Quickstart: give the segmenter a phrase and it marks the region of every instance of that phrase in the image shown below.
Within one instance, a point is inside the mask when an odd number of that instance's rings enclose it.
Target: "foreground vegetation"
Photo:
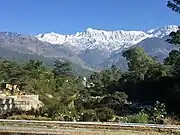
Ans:
[[[71,69],[70,63],[56,60],[52,68],[45,65],[40,61],[31,60],[24,64],[19,64],[14,61],[9,61],[2,59],[0,61],[0,80],[2,85],[6,82],[13,85],[17,84],[21,90],[27,94],[36,94],[40,95],[40,100],[46,105],[38,111],[12,113],[2,117],[13,119],[63,120],[68,121],[105,121],[149,123],[169,123],[179,121],[180,107],[179,109],[180,97],[180,50],[172,50],[162,64],[154,58],[148,56],[141,47],[134,47],[123,52],[123,56],[126,58],[128,65],[128,71],[123,72],[114,65],[109,69],[94,73],[88,78],[83,80],[83,77],[74,75]],[[180,43],[180,30],[170,34],[170,39],[166,41],[179,46]],[[177,12],[180,12],[180,1],[178,0],[168,1],[168,6]],[[11,95],[15,94],[15,91],[11,91]]]
[[[17,84],[20,88],[20,90],[27,94],[36,94],[40,95],[40,100],[46,105],[38,111],[27,112],[25,116],[20,112],[16,114],[8,114],[14,116],[7,116],[8,118],[15,119],[59,120],[72,121],[74,120],[79,121],[113,121],[147,123],[163,123],[167,122],[165,118],[173,113],[178,117],[179,111],[178,105],[179,103],[179,70],[180,72],[179,63],[180,55],[175,55],[180,51],[172,51],[169,56],[169,57],[164,60],[164,63],[160,63],[153,58],[147,56],[142,48],[136,47],[126,51],[122,54],[127,58],[129,69],[127,72],[123,72],[114,66],[109,69],[91,75],[86,81],[82,82],[83,81],[82,77],[73,75],[70,68],[70,66],[67,62],[56,61],[53,68],[46,67],[42,62],[32,60],[25,64],[20,65],[14,61],[8,61],[1,59],[0,64],[1,73],[0,76],[2,84],[5,82],[9,83],[13,85]],[[16,91],[11,91],[12,96]],[[149,105],[147,107],[143,105]]]

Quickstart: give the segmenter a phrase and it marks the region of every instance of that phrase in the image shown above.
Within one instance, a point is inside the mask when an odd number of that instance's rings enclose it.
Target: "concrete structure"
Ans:
[[[19,91],[18,85],[5,84],[7,85],[5,86],[6,88],[7,89],[12,91],[13,89],[17,91]]]
[[[5,114],[8,112],[12,112],[10,111],[14,110],[15,105],[14,102],[14,98],[10,97],[0,97],[0,115]]]
[[[21,110],[24,111],[29,111],[33,109],[33,110],[37,110],[43,106],[43,104],[40,100],[39,102],[39,96],[37,95],[19,95],[21,96],[16,96],[14,97],[15,109]]]
[[[39,100],[39,96],[37,95],[26,95],[19,90],[18,85],[13,85],[5,83],[4,82],[0,91],[0,114],[4,114],[4,113],[16,111],[16,110],[25,111],[37,110],[43,106],[43,103]],[[13,95],[12,93],[13,90]]]
[[[40,100],[39,102],[39,96],[37,95],[27,95],[11,96],[2,96],[1,94],[0,99],[0,113],[1,115],[6,113],[8,112],[12,112],[17,110],[24,111],[31,111],[33,108],[33,110],[37,110],[43,106],[43,104]]]

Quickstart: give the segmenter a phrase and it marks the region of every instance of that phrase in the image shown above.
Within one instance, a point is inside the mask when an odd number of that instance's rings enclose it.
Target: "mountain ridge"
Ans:
[[[63,35],[52,32],[53,33],[46,33],[35,36],[22,35],[22,34],[10,32],[0,32],[0,46],[1,48],[17,52],[21,54],[31,54],[36,56],[38,55],[49,58],[64,59],[69,61],[85,69],[92,70],[101,70],[107,68],[113,64],[119,65],[123,68],[127,68],[125,60],[122,56],[122,51],[129,48],[137,45],[143,47],[146,53],[153,56],[158,56],[161,62],[174,47],[171,45],[166,43],[164,38],[168,35],[173,31],[177,31],[179,26],[173,25],[169,25],[162,28],[157,28],[146,31],[123,31],[125,30],[110,31],[98,30],[90,28],[87,29],[83,32],[78,32],[74,34],[68,35]]]
[[[66,35],[59,34],[54,32],[41,34],[34,36],[36,37],[40,40],[43,41],[48,42],[52,44],[67,45],[71,48],[78,54],[88,49],[97,49],[105,51],[110,52],[110,53],[117,50],[121,48],[122,50],[131,46],[139,43],[145,39],[147,38],[151,38],[156,37],[161,38],[168,35],[173,31],[177,31],[178,30],[178,26],[174,25],[168,25],[162,28],[157,28],[146,31],[131,31],[123,30],[109,31],[93,29],[92,28],[88,28],[83,32],[78,32],[74,34]]]

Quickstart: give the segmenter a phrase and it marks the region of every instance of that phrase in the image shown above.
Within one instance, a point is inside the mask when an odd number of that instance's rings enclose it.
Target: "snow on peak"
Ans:
[[[157,37],[161,38],[168,35],[172,32],[174,31],[175,33],[178,29],[178,26],[176,25],[168,25],[163,28],[158,28],[152,29],[147,32],[148,34],[152,34],[154,36],[152,37]]]
[[[165,36],[170,34],[172,31],[176,31],[178,30],[178,26],[174,25],[169,25],[162,28],[160,28],[152,29],[146,32],[140,31],[125,31],[123,30],[111,31],[97,30],[92,28],[88,28],[83,32],[78,32],[74,34],[70,35],[65,35],[59,34],[52,32],[50,33],[40,34],[36,36],[39,40],[48,42],[54,44],[61,44],[66,45],[78,53],[87,49],[96,49],[103,50],[109,52],[111,52],[119,49],[123,49],[129,47],[138,43],[147,38],[152,37],[157,37],[161,38]]]
[[[95,30],[91,28],[87,28],[86,31],[87,32],[91,32]]]
[[[66,38],[66,36],[64,35],[59,34],[52,32],[50,33],[48,33],[40,34],[36,36],[39,40],[48,42],[52,44],[61,44],[65,42]]]

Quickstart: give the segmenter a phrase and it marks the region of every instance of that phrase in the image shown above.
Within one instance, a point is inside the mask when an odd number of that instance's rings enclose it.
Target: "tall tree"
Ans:
[[[169,56],[164,60],[164,64],[166,65],[170,65],[173,69],[173,71],[177,76],[180,72],[180,50],[172,50],[169,54]]]
[[[71,69],[72,71],[70,63],[68,62],[57,60],[56,59],[54,66],[54,70],[53,71],[56,76],[70,75],[71,73]]]
[[[171,38],[167,40],[169,43],[177,45],[180,45],[180,26],[179,29],[177,32],[172,32],[170,35]],[[180,14],[180,0],[169,0],[167,4],[167,6],[173,10],[174,11]]]
[[[169,36],[172,38],[168,39],[167,40],[170,44],[179,45],[180,45],[180,26],[178,31],[177,29],[177,32],[171,32]]]
[[[128,77],[132,79],[130,80],[144,80],[144,77],[146,73],[150,66],[156,63],[156,61],[145,53],[143,49],[144,48],[139,47],[136,47],[132,48],[123,52],[123,57],[125,57],[127,61],[129,70],[129,74],[130,76]]]
[[[11,61],[3,60],[1,58],[0,64],[0,68],[1,78],[2,80],[0,81],[5,80],[3,81],[12,85],[12,89],[11,94],[14,94],[14,85],[18,85],[16,86],[20,87],[23,85],[24,85],[25,80],[24,75],[24,73],[21,67],[21,65],[18,65],[15,61]]]
[[[153,58],[149,57],[145,52],[143,48],[139,47],[136,47],[132,48],[124,52],[123,53],[123,57],[125,57],[127,59],[128,63],[128,65],[129,71],[133,71],[138,70],[142,68],[147,68],[150,64],[154,63],[154,62]]]
[[[112,92],[115,90],[113,90],[117,84],[119,79],[120,79],[121,75],[122,74],[120,70],[113,65],[110,69],[104,70],[99,73],[94,73],[94,74],[90,76],[90,78],[89,82],[93,83],[94,85],[94,86],[90,88],[91,92],[98,95],[102,95],[106,93]]]
[[[24,78],[25,84],[22,89],[23,89],[28,93],[33,93],[40,94],[40,92],[42,93],[46,91],[46,93],[48,89],[53,89],[53,75],[52,71],[48,68],[40,61],[31,60],[23,65],[22,66],[22,70],[24,74]]]
[[[39,75],[43,72],[45,72],[46,68],[43,64],[42,61],[36,60],[38,61],[35,60],[31,60],[23,66],[24,71],[25,70],[29,77],[34,78],[39,78]]]

